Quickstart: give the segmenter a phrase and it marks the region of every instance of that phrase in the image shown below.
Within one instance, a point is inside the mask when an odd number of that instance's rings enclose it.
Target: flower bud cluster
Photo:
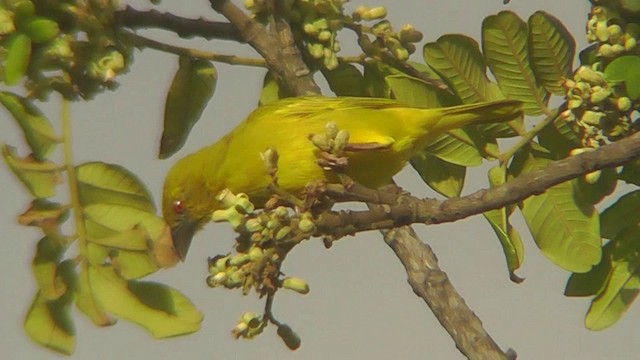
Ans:
[[[567,99],[567,108],[561,115],[563,119],[572,123],[582,136],[582,146],[594,148],[604,144],[608,141],[612,141],[625,135],[629,132],[632,123],[630,115],[633,110],[634,105],[630,98],[621,93],[614,84],[608,83],[603,73],[594,69],[598,67],[600,63],[596,63],[593,67],[582,66],[577,69],[572,79],[566,79],[563,84]]]
[[[636,45],[640,29],[640,25],[636,23],[623,24],[620,20],[611,16],[615,11],[609,8],[602,6],[594,6],[587,24],[587,40],[590,42],[598,42],[597,55],[606,58],[611,58],[636,49]]]
[[[341,156],[344,154],[344,150],[348,143],[350,135],[348,131],[338,129],[337,124],[333,122],[330,122],[325,125],[326,132],[322,134],[312,134],[310,137],[311,142],[318,148],[323,151],[337,156]]]
[[[254,214],[255,207],[249,200],[246,194],[234,194],[228,190],[224,190],[216,197],[221,205],[221,209],[214,212],[212,217],[214,221],[225,221],[230,223],[239,235],[237,239],[235,254],[219,255],[209,259],[209,270],[210,276],[206,279],[210,287],[241,288],[245,295],[253,288],[260,294],[273,293],[279,288],[284,288],[305,294],[309,291],[309,287],[304,280],[288,277],[281,279],[280,267],[287,253],[291,249],[292,245],[284,245],[294,233],[303,236],[309,236],[316,230],[310,213],[292,214],[288,208],[281,206]]]
[[[91,98],[99,92],[116,86],[115,79],[117,75],[126,72],[133,48],[117,39],[113,24],[114,12],[119,8],[116,1],[55,1],[51,2],[24,0],[8,0],[0,3],[0,63],[14,51],[22,51],[28,53],[24,85],[33,97],[45,100],[51,91],[59,92],[68,99]]]

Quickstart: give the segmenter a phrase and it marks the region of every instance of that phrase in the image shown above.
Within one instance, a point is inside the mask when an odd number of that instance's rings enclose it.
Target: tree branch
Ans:
[[[396,191],[366,189],[356,184],[344,189],[334,186],[327,187],[326,195],[340,201],[365,201],[384,205],[368,211],[353,211],[327,212],[322,214],[316,223],[319,235],[332,236],[337,238],[365,230],[390,229],[399,226],[415,223],[433,224],[451,222],[521,201],[531,196],[543,193],[546,189],[563,182],[600,169],[619,166],[629,161],[640,157],[640,132],[629,137],[595,150],[553,162],[544,168],[523,174],[498,187],[481,190],[467,196],[440,201],[433,199],[421,199]]]
[[[202,37],[209,40],[214,39],[229,40],[243,42],[243,38],[235,27],[229,23],[209,21],[202,18],[198,19],[189,19],[177,16],[170,13],[162,13],[156,10],[140,11],[127,5],[123,10],[120,10],[115,13],[115,21],[125,27],[130,29],[149,28],[155,28],[162,29],[174,32],[179,36],[183,38]]]
[[[213,9],[227,18],[237,29],[244,40],[265,58],[269,67],[281,84],[285,86],[294,96],[316,95],[321,93],[319,88],[315,83],[311,72],[303,61],[293,43],[288,39],[294,39],[289,28],[281,21],[277,21],[277,36],[271,33],[262,25],[249,16],[229,0],[209,0]]]

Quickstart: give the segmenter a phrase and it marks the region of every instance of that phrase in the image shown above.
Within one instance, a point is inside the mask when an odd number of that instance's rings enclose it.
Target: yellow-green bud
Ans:
[[[575,109],[580,107],[583,103],[583,99],[580,97],[576,96],[572,96],[567,102],[567,105],[569,109]]]
[[[328,29],[329,26],[328,21],[326,18],[321,18],[313,22],[313,25],[317,31],[319,31]]]
[[[607,44],[602,44],[598,49],[598,54],[604,57],[611,57],[611,56],[615,55],[611,45]]]
[[[354,21],[358,21],[362,19],[363,19],[364,15],[370,10],[367,6],[361,5],[356,8],[352,14]]]
[[[282,206],[278,206],[274,211],[274,215],[279,218],[283,219],[288,217],[289,213],[288,209],[286,207]]]
[[[593,126],[600,127],[600,121],[605,115],[604,113],[587,110],[588,111],[585,111],[581,119],[581,122],[585,123],[585,124]]]
[[[239,226],[242,223],[243,215],[238,212],[235,208],[232,208],[224,210],[218,210],[214,211],[211,217],[213,222],[228,222],[235,228]]]
[[[261,248],[254,246],[250,249],[249,253],[249,257],[252,262],[256,262],[262,260],[264,256],[263,250]]]
[[[622,28],[619,25],[615,24],[614,25],[610,25],[607,29],[609,37],[611,41],[612,42],[616,42],[622,38],[623,32]]]
[[[269,220],[266,224],[266,228],[272,230],[277,228],[281,226],[281,224],[276,218]]]
[[[307,49],[309,53],[313,58],[318,59],[322,58],[324,55],[324,47],[322,44],[318,43],[308,43],[307,45]]]
[[[396,47],[393,52],[395,57],[400,60],[402,61],[406,61],[409,57],[409,52],[406,48],[402,47]]]
[[[562,84],[562,85],[566,92],[572,89],[576,86],[576,82],[574,80],[570,79],[565,79]]]
[[[4,35],[12,33],[15,31],[15,26],[13,20],[13,13],[4,9],[0,8],[0,35]]]
[[[637,40],[633,37],[626,34],[624,38],[624,47],[626,51],[629,51],[635,48]]]
[[[218,286],[227,280],[227,273],[225,272],[219,272],[216,274],[212,276],[210,284],[213,284],[214,288],[216,286]]]
[[[560,114],[561,118],[566,121],[573,121],[576,119],[575,115],[571,109],[567,109]]]
[[[381,19],[387,16],[387,12],[386,8],[382,6],[378,6],[371,9],[362,15],[362,19],[368,21],[372,20]]]
[[[317,36],[317,38],[319,41],[326,42],[332,39],[332,33],[328,30],[322,30]]]
[[[277,233],[276,232],[275,240],[279,241],[285,238],[291,231],[292,230],[290,226],[285,226],[280,229],[279,229]]]
[[[264,227],[259,219],[255,218],[246,221],[245,225],[245,229],[250,232],[256,232],[261,231]]]
[[[307,294],[310,290],[309,285],[303,280],[299,278],[291,277],[286,277],[282,282],[282,286],[283,288],[295,291],[301,294]]]
[[[245,264],[250,261],[250,256],[247,254],[243,253],[239,253],[229,258],[229,265],[239,267]]]
[[[224,284],[225,288],[234,288],[238,287],[243,284],[244,280],[244,275],[241,271],[237,270],[229,273],[228,272],[228,277]]]
[[[593,92],[590,97],[591,102],[596,104],[601,102],[608,98],[612,93],[612,91],[608,89],[606,89],[598,86],[593,88]]]
[[[331,139],[335,139],[339,131],[339,129],[336,123],[334,122],[328,122],[325,126],[326,133],[327,137]]]
[[[616,105],[619,111],[624,112],[625,112],[631,109],[632,103],[631,99],[627,97],[621,97],[617,99]]]
[[[308,35],[312,36],[316,36],[318,33],[318,29],[311,23],[305,23],[303,26],[303,31]]]
[[[255,206],[251,203],[247,194],[241,193],[237,195],[237,201],[235,205],[235,209],[239,212],[244,214],[248,214],[252,213],[255,209]]]
[[[597,37],[599,41],[604,42],[608,41],[609,37],[608,27],[607,26],[607,22],[605,21],[598,21],[596,24],[595,30],[595,34]]]
[[[578,68],[575,75],[577,79],[580,79],[595,85],[602,85],[606,83],[604,76],[601,72],[596,71],[586,66],[582,66]],[[578,86],[580,85],[575,85]]]
[[[595,171],[584,175],[584,179],[587,183],[592,185],[596,183],[599,179],[601,175],[601,171],[599,170],[597,170]]]
[[[324,151],[329,151],[330,147],[327,136],[326,134],[312,134],[309,139],[315,146]]]
[[[385,34],[390,32],[392,27],[390,22],[386,20],[378,22],[374,26],[373,24],[372,30],[371,28],[373,34],[378,37],[384,36]]]
[[[299,222],[298,227],[301,231],[308,234],[313,232],[317,229],[313,221],[309,219],[301,219]]]
[[[423,38],[423,34],[419,31],[418,31],[410,24],[405,24],[401,29],[399,35],[400,41],[405,42],[413,43],[420,42]]]
[[[613,53],[613,55],[616,55],[621,53],[625,51],[625,46],[620,44],[615,44],[611,46],[611,49]]]

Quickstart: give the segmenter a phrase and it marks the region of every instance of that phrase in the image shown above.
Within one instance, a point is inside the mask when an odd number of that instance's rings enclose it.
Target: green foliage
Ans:
[[[640,93],[638,1],[601,1],[594,8],[587,23],[587,39],[594,44],[580,52],[581,67],[573,69],[576,42],[557,18],[540,10],[525,20],[506,10],[483,20],[481,47],[472,37],[449,33],[423,45],[424,64],[407,62],[423,35],[409,24],[395,31],[384,8],[360,6],[346,15],[343,0],[277,2],[272,10],[264,0],[244,2],[253,18],[267,25],[272,11],[290,24],[295,42],[311,71],[321,73],[336,96],[363,96],[393,98],[413,106],[426,108],[475,103],[508,98],[523,101],[526,114],[546,125],[528,130],[523,120],[458,129],[432,139],[410,163],[429,187],[445,197],[461,196],[468,167],[498,160],[488,173],[490,187],[498,187],[518,176],[547,166],[550,162],[606,145],[637,132]],[[22,129],[29,155],[24,156],[12,146],[2,145],[3,160],[34,198],[27,210],[18,217],[21,224],[40,228],[44,234],[37,244],[32,269],[38,289],[24,322],[25,332],[37,343],[67,355],[75,348],[74,320],[70,311],[73,304],[97,326],[112,326],[119,318],[134,322],[159,339],[198,331],[203,316],[184,295],[164,285],[140,279],[178,262],[167,226],[157,215],[153,199],[139,178],[123,167],[97,161],[74,165],[71,159],[69,138],[60,136],[36,104],[55,90],[67,99],[89,99],[105,89],[115,89],[117,76],[126,72],[132,61],[133,46],[122,33],[126,26],[115,20],[116,1],[61,1],[13,0],[0,3],[0,42],[1,82],[24,91],[0,91],[0,103]],[[629,309],[640,288],[639,210],[640,161],[625,163],[620,171],[605,169],[559,184],[521,202],[483,213],[503,249],[510,280],[524,281],[515,274],[524,262],[523,240],[509,218],[519,210],[539,250],[556,265],[572,273],[565,290],[567,296],[593,296],[585,322],[588,329],[601,330],[615,323]],[[237,195],[226,210],[214,213],[215,220],[230,222],[239,233],[237,254],[210,258],[208,284],[213,287],[240,288],[246,294],[251,288],[269,299],[282,287],[305,295],[310,289],[304,280],[282,276],[280,269],[287,252],[273,245],[298,233],[300,242],[316,229],[311,213],[290,215],[284,207],[256,213],[248,199]],[[159,158],[169,157],[180,149],[214,93],[218,75],[213,63],[166,46],[182,56],[167,96]],[[295,351],[302,341],[290,327],[273,319],[269,305],[265,314],[245,313],[232,333],[237,337],[255,338],[271,321],[286,346]],[[261,105],[292,95],[271,70],[266,73],[259,101]],[[355,34],[362,53],[354,57],[340,57],[339,32],[347,30]],[[597,205],[615,190],[619,179],[633,188],[599,214]],[[67,184],[70,197],[65,204],[52,201],[61,183]],[[506,150],[498,139],[517,136],[535,140],[519,142]],[[50,160],[60,143],[65,146],[65,160],[61,165]],[[556,109],[547,108],[552,95],[564,97],[564,102]],[[72,217],[76,235],[66,235],[61,228]],[[337,131],[326,142],[338,143]]]
[[[179,60],[179,68],[174,77],[165,102],[164,128],[160,144],[159,158],[163,159],[171,156],[183,146],[192,128],[199,119],[207,104],[214,92],[217,80],[217,73],[215,67],[210,62],[182,56]]]

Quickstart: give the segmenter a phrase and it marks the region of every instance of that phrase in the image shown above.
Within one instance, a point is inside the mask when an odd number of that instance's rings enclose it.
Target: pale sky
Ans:
[[[402,266],[375,231],[339,241],[328,251],[319,240],[308,241],[291,253],[282,269],[288,274],[306,279],[312,291],[304,296],[282,290],[276,298],[275,315],[292,326],[302,338],[302,347],[293,353],[285,347],[271,326],[254,341],[233,340],[230,333],[243,311],[261,311],[263,304],[253,294],[244,297],[238,292],[206,287],[206,257],[231,250],[233,234],[227,224],[212,224],[195,237],[187,262],[151,276],[182,291],[206,314],[201,330],[197,334],[165,340],[155,340],[140,328],[122,321],[110,328],[96,328],[74,309],[77,331],[76,359],[391,359],[458,359],[462,357],[422,300],[415,296],[408,285]],[[514,348],[522,359],[634,359],[640,351],[640,316],[637,305],[614,327],[597,333],[584,329],[583,320],[589,304],[587,299],[567,298],[562,295],[568,274],[541,256],[519,217],[514,221],[525,241],[525,262],[518,274],[527,279],[521,285],[510,282],[499,243],[487,222],[479,216],[455,223],[432,226],[415,226],[422,239],[435,249],[443,269],[502,349]],[[243,119],[257,103],[264,70],[218,65],[219,77],[217,91],[183,150],[167,161],[156,159],[165,95],[177,64],[176,57],[149,50],[137,54],[130,73],[120,78],[119,90],[99,95],[92,102],[73,104],[73,143],[76,163],[96,160],[121,164],[142,178],[158,203],[165,173],[175,160],[216,140]],[[30,198],[5,166],[0,166],[0,182],[3,190],[0,205],[0,226],[3,230],[0,299],[0,350],[6,359],[48,359],[61,357],[32,343],[22,330],[22,321],[36,288],[30,267],[35,244],[42,237],[37,229],[18,226],[15,217],[27,207]],[[398,1],[367,2],[367,6],[387,5],[391,22],[398,27],[409,22],[425,33],[425,41],[433,41],[443,33],[462,33],[477,37],[483,17],[505,9],[514,10],[524,19],[540,8],[562,19],[580,46],[584,46],[584,29],[589,5],[587,0],[541,1],[515,0],[505,7],[501,0]],[[175,41],[161,31],[143,32],[152,38],[198,47],[208,51],[255,56],[252,51],[229,42],[190,40]],[[216,18],[206,0],[186,2],[163,2],[160,7],[188,17]],[[26,151],[16,124],[2,111],[0,123],[0,140]],[[420,196],[434,196],[411,169],[407,169],[395,178],[402,186]],[[482,170],[476,170],[467,178],[466,193],[487,185]],[[54,103],[41,106],[59,129],[59,105]],[[140,9],[149,5],[145,0],[131,3]],[[412,60],[423,62],[420,50]],[[346,38],[342,48],[353,49]],[[364,2],[354,0],[349,6],[354,7]]]

